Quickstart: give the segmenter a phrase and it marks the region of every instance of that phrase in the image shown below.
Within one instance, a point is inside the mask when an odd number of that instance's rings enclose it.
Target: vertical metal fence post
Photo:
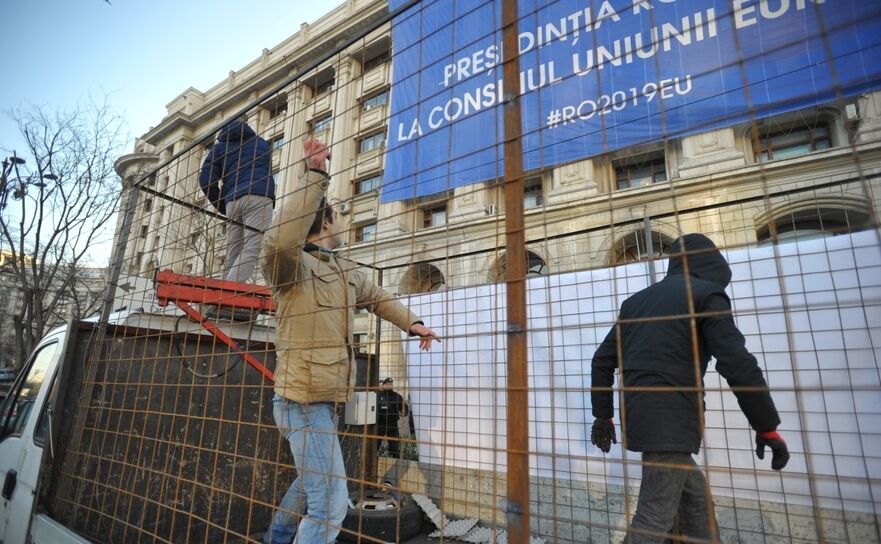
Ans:
[[[529,498],[528,409],[527,334],[526,305],[526,258],[524,227],[524,186],[522,156],[519,53],[518,46],[518,4],[516,0],[503,0],[503,19],[504,114],[504,170],[506,217],[506,269],[507,291],[507,473],[507,509],[506,513],[509,542],[516,544],[528,544],[530,531]]]
[[[368,436],[364,450],[365,468],[364,481],[372,483],[378,480],[378,465],[379,459],[377,449],[382,440],[374,438],[377,434],[378,423],[364,426],[364,431]],[[375,320],[375,354],[372,358],[368,356],[368,365],[366,377],[366,392],[378,392],[381,339],[381,319],[376,315]],[[378,269],[377,285],[383,287],[384,269]]]
[[[656,283],[656,267],[655,263],[651,224],[651,218],[648,216],[644,216],[644,234],[646,246],[646,251],[649,274],[650,284]]]

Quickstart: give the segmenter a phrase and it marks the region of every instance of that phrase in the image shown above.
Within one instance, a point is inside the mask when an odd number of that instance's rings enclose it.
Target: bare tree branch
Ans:
[[[104,99],[102,103],[90,102],[73,110],[48,113],[38,106],[31,106],[6,113],[16,122],[26,149],[17,155],[27,162],[16,166],[3,185],[5,208],[0,209],[0,250],[4,264],[0,273],[14,277],[22,301],[13,315],[0,315],[0,329],[9,330],[2,322],[11,319],[15,334],[16,361],[20,364],[46,330],[71,317],[78,318],[91,312],[100,296],[100,279],[94,271],[85,272],[96,244],[112,227],[121,185],[114,169],[115,158],[120,154],[123,142],[123,122]]]

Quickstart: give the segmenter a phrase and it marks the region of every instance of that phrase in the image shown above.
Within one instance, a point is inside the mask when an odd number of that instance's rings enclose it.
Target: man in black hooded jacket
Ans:
[[[710,357],[716,357],[716,369],[732,388],[743,413],[756,433],[756,455],[763,460],[766,445],[773,451],[772,468],[781,471],[790,457],[785,443],[776,430],[780,420],[757,361],[745,346],[745,339],[734,323],[729,299],[724,290],[731,278],[731,268],[711,240],[702,234],[685,234],[672,246],[667,277],[624,301],[618,319],[596,352],[592,361],[592,410],[595,418],[590,441],[606,453],[616,441],[613,420],[613,386],[615,369],[622,371],[624,398],[622,420],[625,431],[623,447],[642,454],[643,472],[637,509],[628,532],[628,542],[662,543],[670,532],[678,510],[685,535],[691,538],[711,539],[718,538],[707,482],[691,455],[699,452],[703,428],[703,380]]]

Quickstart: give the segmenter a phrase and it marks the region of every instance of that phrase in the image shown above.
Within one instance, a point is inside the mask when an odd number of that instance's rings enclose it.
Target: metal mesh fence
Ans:
[[[347,2],[198,98],[189,96],[117,164],[125,181],[111,285],[103,316],[75,355],[60,456],[45,505],[58,519],[97,542],[234,542],[293,537],[283,529],[299,526],[300,538],[404,543],[436,529],[441,542],[589,542],[632,541],[879,542],[881,252],[876,208],[881,160],[878,6],[853,2],[670,3],[666,2],[459,2]],[[755,456],[756,422],[744,399],[771,396],[791,458],[782,472]],[[680,249],[689,232],[708,236],[730,266],[731,279],[708,295],[697,267],[701,254]],[[611,390],[617,443],[605,454],[590,439],[598,414],[591,397]],[[612,389],[594,386],[596,352],[610,330],[615,339]],[[681,297],[675,299],[668,268],[674,260],[685,261]],[[659,289],[634,315],[623,302],[646,288]],[[720,323],[733,324],[746,341],[712,339]],[[417,319],[443,339],[421,351]],[[327,163],[309,156],[312,140],[330,150]],[[312,229],[323,195],[330,211]],[[254,131],[228,128],[234,119]]]

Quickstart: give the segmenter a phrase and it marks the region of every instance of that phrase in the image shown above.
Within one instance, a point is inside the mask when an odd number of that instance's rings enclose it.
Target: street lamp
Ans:
[[[27,192],[27,186],[46,187],[44,180],[57,181],[58,177],[52,173],[39,176],[33,174],[22,179],[18,173],[18,166],[26,163],[25,159],[16,156],[14,151],[13,156],[5,158],[2,163],[2,176],[0,176],[0,210],[5,209],[7,202],[7,198],[11,194],[13,199],[16,200],[23,198]],[[16,174],[15,178],[9,180],[9,175],[14,168]]]

